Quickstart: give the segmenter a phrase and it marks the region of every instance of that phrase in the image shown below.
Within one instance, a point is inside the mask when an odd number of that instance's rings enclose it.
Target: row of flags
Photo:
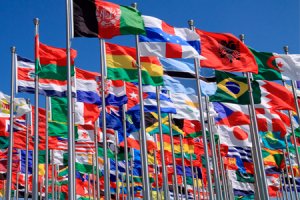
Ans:
[[[264,194],[268,197],[282,197],[288,193],[297,195],[300,163],[298,152],[299,132],[299,115],[297,108],[297,97],[286,84],[298,80],[300,54],[280,54],[257,51],[247,46],[232,34],[214,33],[194,28],[180,28],[174,27],[155,17],[142,15],[135,8],[97,0],[72,0],[74,37],[99,37],[105,44],[101,58],[105,60],[105,74],[85,70],[75,66],[76,50],[71,49],[69,55],[65,48],[53,47],[40,42],[36,34],[35,61],[16,55],[13,67],[16,71],[16,93],[34,93],[37,86],[39,94],[47,97],[47,110],[29,105],[24,98],[14,98],[12,104],[8,95],[0,93],[0,195],[11,196],[10,192],[15,191],[12,195],[35,198],[35,191],[40,196],[47,198],[59,197],[60,199],[73,198],[68,186],[75,179],[75,194],[77,199],[102,199],[139,198],[148,199],[148,193],[155,199],[165,198],[210,199],[216,194],[217,199],[264,199]],[[70,151],[68,104],[68,81],[71,81],[72,107],[74,118],[75,152]],[[121,35],[137,35],[136,48],[123,46],[103,41]],[[5,188],[9,159],[12,161],[12,184]],[[69,162],[70,154],[74,154],[75,175],[71,178]],[[182,84],[181,80],[199,82],[201,88],[187,87]],[[200,65],[202,69],[209,68],[210,76],[198,76]],[[70,58],[71,80],[67,78],[67,58]],[[38,173],[34,174],[34,159],[38,159]],[[34,148],[35,136],[39,141],[38,149]],[[40,128],[37,134],[33,128],[36,122]],[[265,178],[266,190],[259,187]],[[13,116],[13,129],[10,129],[10,120]],[[9,143],[10,137],[14,137],[14,144]],[[7,156],[11,147],[13,157]],[[10,105],[13,105],[14,113],[10,113]],[[33,158],[34,152],[38,152],[38,158]],[[259,178],[257,168],[264,176]],[[34,176],[38,176],[38,183],[34,182]],[[241,73],[252,74],[246,78]],[[195,66],[187,60],[195,61]],[[38,85],[34,82],[38,76]],[[255,137],[260,139],[257,145]],[[145,108],[143,113],[140,104]],[[35,112],[39,113],[35,120]],[[100,81],[105,76],[105,82]],[[141,77],[142,84],[138,84]],[[146,152],[141,151],[145,147]]]

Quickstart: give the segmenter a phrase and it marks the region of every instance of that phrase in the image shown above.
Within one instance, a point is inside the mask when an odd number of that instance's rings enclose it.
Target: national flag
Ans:
[[[64,48],[60,48],[49,46],[41,43],[40,42],[38,51],[40,68],[35,72],[39,75],[39,79],[49,79],[62,81],[66,81],[67,79],[67,58],[66,49]],[[74,75],[74,59],[75,59],[77,55],[77,51],[73,49],[72,48],[70,54],[71,58],[71,66],[72,70],[71,74]]]
[[[214,110],[216,111],[217,115],[215,118],[216,122],[216,124],[229,126],[229,127],[242,125],[246,124],[250,124],[249,116],[248,115],[249,111],[248,106],[244,105],[242,105],[227,103],[213,102]]]
[[[136,49],[131,47],[127,47],[109,43],[106,42],[106,57],[107,67],[108,79],[117,80],[123,80],[129,82],[138,82],[138,71],[135,58],[136,58]],[[143,84],[155,85],[163,85],[163,70],[158,58],[154,57],[141,57],[142,77]]]
[[[202,135],[202,127],[200,121],[196,120],[179,119],[173,118],[174,124],[175,125],[184,132],[185,135],[183,136],[186,138],[194,138],[198,137]]]
[[[266,177],[267,179],[268,189],[268,193],[270,197],[274,197],[274,198],[278,196],[277,192],[280,192],[281,183],[280,185],[281,178],[279,174],[274,174],[268,175],[268,173]]]
[[[265,147],[269,149],[286,149],[285,139],[285,135],[282,137],[280,132],[273,132],[270,131],[266,132],[260,132],[261,137],[262,141],[262,142],[264,146]]]
[[[280,71],[284,80],[296,80],[294,81],[300,80],[300,54],[278,54],[275,60],[278,67],[279,67],[279,71]]]
[[[140,150],[140,142],[139,132],[133,132],[127,137],[128,147],[133,148],[139,150]],[[157,146],[155,142],[154,141],[154,137],[150,135],[150,134],[146,132],[146,135],[147,149],[149,152],[157,149]],[[123,146],[124,144],[123,142],[119,145]]]
[[[282,78],[279,67],[276,62],[276,58],[279,56],[273,53],[265,52],[259,52],[251,48],[249,48],[253,55],[254,55],[256,62],[258,66],[258,74],[253,74],[254,81],[255,80],[270,80],[268,81],[282,80]]]
[[[21,116],[31,111],[31,109],[24,98],[14,98],[14,111],[13,115],[17,117],[20,116]],[[10,117],[10,99],[11,97],[5,94],[0,91],[0,117]]]
[[[170,58],[196,58],[194,57],[203,58],[199,55],[200,49],[200,39],[198,35],[193,31],[187,28],[176,28],[169,25],[163,21],[157,18],[143,15],[143,17],[145,24],[146,36],[139,35],[140,42],[139,45],[141,53],[141,56],[154,56]]]
[[[283,160],[284,158],[282,150],[272,150],[267,148],[263,148],[262,150],[263,160],[265,165],[274,166],[278,168],[283,168],[284,164]]]
[[[238,198],[241,198],[245,196],[250,196],[254,195],[254,180],[253,175],[252,175],[245,173],[240,173],[239,171],[229,170],[227,172],[230,180],[231,180],[234,196]]]
[[[140,12],[133,8],[128,6],[123,6],[109,2],[105,1],[97,0],[73,0],[74,34],[75,37],[96,37],[101,38],[110,39],[116,36],[123,35],[136,35],[145,33],[144,26],[144,22],[141,16]]]
[[[217,133],[219,134],[220,142],[221,144],[225,144],[229,146],[249,147],[252,147],[252,145],[250,133],[250,129],[249,125],[244,125],[229,127],[225,125],[219,125],[221,126],[217,126]]]
[[[163,75],[164,87],[163,85],[162,89],[166,89],[167,90],[171,92],[169,93],[180,93],[191,94],[195,95],[196,94],[195,89],[191,87],[187,87],[184,85],[183,85],[181,81],[172,77],[168,75]]]
[[[208,32],[196,29],[196,33],[200,36],[201,40],[201,55],[208,59],[204,60],[200,60],[200,64],[202,67],[213,68],[217,70],[232,72],[247,72],[258,73],[258,68],[257,64],[253,55],[246,45],[244,44],[237,38],[234,35],[226,33],[216,33]]]
[[[234,146],[236,147],[229,146],[228,148],[228,152],[227,156],[229,157],[236,158],[236,163],[238,167],[238,170],[244,173],[246,173],[245,172],[254,174],[254,167],[252,159],[252,155],[251,148],[249,147],[240,147]]]
[[[249,88],[247,83],[247,79],[248,78],[239,76],[229,73],[219,71],[215,71],[215,73],[217,84],[217,90],[215,94],[215,95],[210,96],[210,101],[213,102],[223,102],[241,104],[250,104],[249,95]],[[252,86],[253,92],[254,103],[260,103],[261,99],[259,85],[257,82],[252,82]]]
[[[126,82],[119,80],[106,80],[107,91],[105,95],[106,101],[106,105],[116,105],[121,106],[127,103],[128,99],[128,98],[126,94]]]

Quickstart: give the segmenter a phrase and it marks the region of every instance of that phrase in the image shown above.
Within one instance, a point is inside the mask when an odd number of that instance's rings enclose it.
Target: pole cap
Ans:
[[[14,53],[16,52],[16,47],[14,46],[11,47],[11,52]]]
[[[288,53],[289,50],[288,46],[284,46],[283,48],[285,53]]]
[[[137,9],[137,3],[135,2],[131,4],[131,8],[132,7],[136,9]]]
[[[189,22],[188,23],[190,27],[194,26],[194,21],[195,20],[191,19],[187,21]]]
[[[26,99],[26,103],[29,104],[30,104],[30,99],[28,99],[30,98]]]
[[[39,25],[39,18],[35,18],[33,19],[34,25]]]
[[[245,38],[245,34],[240,34],[239,36],[240,40],[244,42]]]

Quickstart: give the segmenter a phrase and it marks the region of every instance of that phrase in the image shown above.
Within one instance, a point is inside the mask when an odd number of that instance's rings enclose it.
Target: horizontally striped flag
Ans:
[[[143,15],[144,22],[145,24],[146,36],[139,35],[140,42],[139,45],[141,53],[141,56],[154,56],[170,58],[205,58],[200,55],[200,38],[198,34],[191,30],[187,28],[176,28],[169,25],[163,21],[157,18]]]

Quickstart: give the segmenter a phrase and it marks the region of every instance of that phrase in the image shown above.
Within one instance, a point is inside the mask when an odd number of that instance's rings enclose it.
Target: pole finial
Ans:
[[[11,47],[11,52],[14,53],[16,52],[16,47],[14,46]]]
[[[188,20],[188,23],[190,27],[193,26],[194,26],[194,21],[195,20],[192,19]]]
[[[288,53],[289,49],[287,45],[283,47],[285,53]]]
[[[245,34],[240,34],[239,37],[242,42],[244,42],[245,38]]]
[[[39,18],[34,18],[33,23],[34,21],[34,25],[39,25]]]
[[[131,4],[131,8],[132,7],[136,9],[137,9],[137,3],[135,2]]]
[[[30,99],[28,99],[30,98],[26,99],[26,103],[29,104],[30,104]]]

